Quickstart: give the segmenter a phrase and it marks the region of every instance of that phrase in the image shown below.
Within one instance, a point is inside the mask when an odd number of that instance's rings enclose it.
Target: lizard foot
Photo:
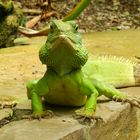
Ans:
[[[128,97],[124,98],[114,97],[113,100],[119,102],[126,103],[130,103],[130,105],[140,108],[140,99],[136,97]]]
[[[94,122],[95,121],[103,121],[103,119],[101,117],[97,116],[94,115],[94,111],[93,110],[89,110],[81,109],[79,110],[77,110],[75,116],[74,114],[74,118],[78,120],[81,124],[88,124],[88,125]]]
[[[51,110],[47,110],[42,112],[40,113],[41,112],[37,113],[39,112],[35,112],[31,115],[25,115],[21,118],[24,119],[35,120],[33,119],[41,120],[43,118],[48,118],[46,119],[51,118],[54,116],[54,115],[52,111]]]

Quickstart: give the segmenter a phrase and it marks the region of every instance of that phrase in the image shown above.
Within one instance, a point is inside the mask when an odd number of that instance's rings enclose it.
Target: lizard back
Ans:
[[[83,72],[85,75],[87,77],[91,79],[95,79],[106,82],[107,83],[114,85],[116,87],[124,87],[140,85],[140,64],[132,60],[126,59],[128,58],[114,56],[110,55],[106,55],[102,56],[97,56],[92,59],[93,60],[88,60],[88,61],[83,68]]]

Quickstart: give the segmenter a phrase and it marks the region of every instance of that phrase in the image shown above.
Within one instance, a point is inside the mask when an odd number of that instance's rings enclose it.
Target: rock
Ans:
[[[125,29],[126,30],[130,28],[129,26],[127,26],[121,25],[116,28],[119,30],[124,30]]]
[[[12,122],[4,126],[0,129],[0,140],[6,139],[7,140],[25,140],[32,139],[37,140],[41,138],[41,140],[59,140],[57,139],[66,140],[92,140],[93,138],[96,140],[105,140],[103,139],[112,140],[135,140],[137,135],[137,127],[136,110],[135,108],[131,109],[130,105],[127,103],[123,105],[120,103],[116,103],[113,101],[102,100],[105,103],[99,103],[97,107],[96,114],[96,116],[98,116],[102,117],[104,122],[95,122],[94,120],[93,124],[89,125],[83,125],[81,124],[71,116],[73,115],[75,109],[72,109],[64,107],[51,107],[51,110],[54,111],[55,116],[53,118],[47,119],[42,119],[41,121],[35,120],[30,121],[28,120],[24,120]],[[17,110],[22,110],[20,109],[29,110],[31,107],[28,101],[24,103],[20,104],[17,106]]]
[[[138,123],[138,140],[140,140],[140,109],[137,113]]]
[[[57,140],[71,133],[75,132],[75,135],[79,134],[75,131],[79,130],[81,136],[83,133],[82,128],[85,127],[79,124],[75,121],[75,122],[70,119],[66,119],[66,122],[64,122],[60,119],[52,119],[48,120],[42,120],[40,121],[36,120],[32,121],[24,120],[17,122],[19,123],[15,122],[11,123],[10,126],[8,125],[4,127],[0,130],[0,140],[6,139],[7,140],[40,140],[38,139],[45,140]],[[76,138],[78,136],[74,137]],[[81,139],[83,139],[82,136]]]
[[[140,99],[140,87],[128,87],[130,88],[125,88],[120,90],[123,91],[132,96],[136,97]],[[140,109],[138,109],[137,115],[138,127],[138,131],[137,129],[138,135],[138,140],[140,140]]]
[[[1,109],[0,112],[0,120],[1,120],[10,116],[12,116],[13,112],[12,109],[8,108],[4,108],[6,109]]]

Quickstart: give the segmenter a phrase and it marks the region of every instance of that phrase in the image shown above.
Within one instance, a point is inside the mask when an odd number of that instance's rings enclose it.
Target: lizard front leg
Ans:
[[[99,94],[95,87],[93,85],[90,81],[86,80],[80,90],[82,94],[86,95],[87,96],[87,100],[84,106],[85,107],[83,107],[80,109],[76,111],[76,117],[78,120],[79,118],[81,122],[82,119],[82,122],[91,122],[91,120],[96,120],[101,119],[102,121],[101,117],[93,115],[95,114],[95,113],[97,101],[97,98]]]
[[[42,98],[45,93],[46,95],[48,91],[48,87],[46,86],[45,79],[43,78],[40,80],[34,80],[30,81],[27,85],[27,94],[29,99],[31,99],[32,111],[32,113],[31,118],[35,119],[39,119],[43,118],[47,116],[52,117],[53,114],[52,111],[49,110],[45,111],[44,111]],[[24,118],[30,118],[25,116],[24,116]]]

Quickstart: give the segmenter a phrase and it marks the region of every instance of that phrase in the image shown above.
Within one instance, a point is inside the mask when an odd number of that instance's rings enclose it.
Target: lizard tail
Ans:
[[[140,64],[137,64],[134,68],[134,74],[136,85],[140,86]]]

